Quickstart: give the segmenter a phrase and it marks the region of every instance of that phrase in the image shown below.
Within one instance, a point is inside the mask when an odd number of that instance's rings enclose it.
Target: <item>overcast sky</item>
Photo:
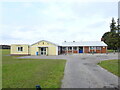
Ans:
[[[58,1],[52,0],[50,3],[48,0],[42,1],[42,0],[38,2],[27,2],[29,1],[23,2],[13,2],[15,1],[7,2],[1,2],[0,11],[0,17],[1,21],[0,26],[0,33],[1,37],[0,44],[16,44],[14,43],[21,44],[31,44],[41,40],[47,40],[52,42],[57,43],[65,41],[100,41],[103,34],[111,29],[109,27],[112,17],[116,18],[114,19],[116,20],[118,16],[118,0],[111,0],[106,2],[97,0],[99,1],[95,2],[96,1],[87,2],[90,0],[86,0],[86,2],[79,1],[73,0],[67,1],[69,0],[63,1]]]

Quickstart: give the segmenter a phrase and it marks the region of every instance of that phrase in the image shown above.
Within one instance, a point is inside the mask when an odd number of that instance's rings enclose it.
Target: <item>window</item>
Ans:
[[[66,51],[66,47],[62,47],[63,52],[65,49]]]
[[[77,50],[77,47],[73,47],[73,50]]]
[[[93,48],[94,47],[90,47],[91,51]]]
[[[68,50],[72,50],[72,47],[68,47]]]
[[[93,50],[96,48],[93,46],[91,46],[90,49]]]
[[[62,50],[60,49],[62,48],[58,47],[58,51]]]
[[[101,47],[96,47],[96,50],[101,50]]]
[[[18,47],[18,51],[23,51],[23,47]]]

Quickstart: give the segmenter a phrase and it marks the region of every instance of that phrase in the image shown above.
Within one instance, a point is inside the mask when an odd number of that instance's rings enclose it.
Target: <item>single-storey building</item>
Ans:
[[[80,53],[107,53],[107,45],[102,41],[90,41],[74,42],[76,41],[70,42],[66,42],[66,41],[60,44],[56,44],[45,40],[42,40],[38,42],[31,45],[23,44],[12,44],[11,47],[11,55],[54,55],[67,54],[74,53],[72,54],[77,53],[75,54]]]

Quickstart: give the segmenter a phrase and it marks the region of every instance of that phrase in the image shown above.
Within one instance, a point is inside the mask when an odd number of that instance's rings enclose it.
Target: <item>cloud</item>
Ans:
[[[29,2],[26,2],[22,4],[22,6],[28,8],[33,6],[33,4]]]
[[[46,2],[44,3],[49,2],[47,3],[53,2],[57,2],[55,1],[60,2],[72,2],[70,3],[75,2],[118,2],[120,0],[1,0],[1,2],[9,2],[7,1],[12,2]]]
[[[74,41],[72,40],[79,41],[87,41],[100,40],[104,32],[109,31],[109,24],[111,20],[112,16],[110,13],[112,13],[115,9],[116,7],[110,3],[100,3],[88,3],[72,2],[74,3],[68,2],[51,2],[47,1],[43,3],[39,2],[35,3],[30,2],[32,3],[20,3],[20,7],[16,5],[17,9],[12,8],[8,8],[11,6],[11,3],[7,4],[7,6],[2,8],[6,8],[4,11],[7,13],[3,13],[4,18],[4,22],[1,26],[1,30],[3,30],[0,32],[2,40],[0,43],[4,42],[7,43],[11,44],[15,42],[18,43],[26,43],[31,44],[40,40],[48,40],[54,42],[61,42],[65,40],[68,41]],[[106,6],[104,5],[112,5],[106,8],[105,9]],[[117,17],[117,14],[115,13],[114,12],[114,16]],[[109,11],[108,8],[111,7],[111,11]],[[12,3],[12,4],[15,8],[14,4],[16,4],[17,3]],[[17,13],[15,13],[16,11],[17,10]],[[9,13],[6,12],[9,11]]]

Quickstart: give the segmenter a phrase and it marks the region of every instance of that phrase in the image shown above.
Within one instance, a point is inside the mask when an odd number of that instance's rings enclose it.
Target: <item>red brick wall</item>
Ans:
[[[66,51],[62,51],[63,54],[67,52]]]
[[[97,53],[106,53],[107,52],[106,49],[108,47],[103,48],[102,46],[101,49],[102,50],[90,50],[90,52],[94,52],[93,51]],[[85,46],[83,47],[84,49],[84,53],[89,53],[89,46]],[[62,51],[62,53],[72,53],[72,51],[68,50],[70,51]],[[73,53],[80,53],[76,50],[74,50]]]
[[[89,53],[89,46],[85,46],[84,49],[84,53]]]
[[[96,52],[96,50],[90,50],[90,52]]]
[[[76,50],[74,50],[73,53],[78,53],[78,51]]]
[[[72,53],[72,51],[68,51],[68,53]]]
[[[101,53],[106,53],[107,51],[106,52],[107,47],[101,47]]]
[[[101,53],[101,50],[96,50],[96,53]]]

